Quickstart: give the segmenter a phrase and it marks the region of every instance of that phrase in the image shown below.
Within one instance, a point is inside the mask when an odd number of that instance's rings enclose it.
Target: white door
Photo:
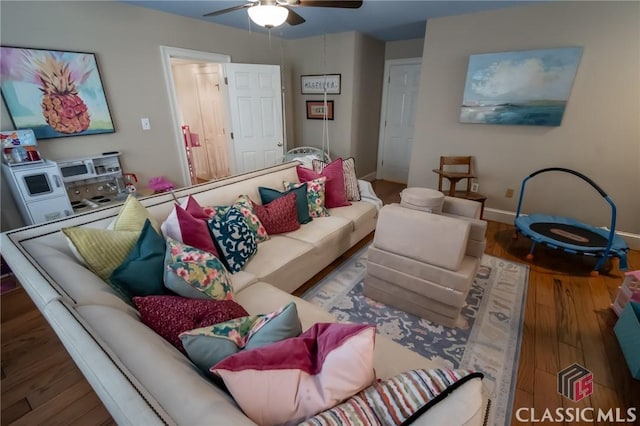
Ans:
[[[385,74],[381,120],[380,143],[379,142],[377,178],[394,182],[407,183],[413,138],[417,97],[420,81],[421,63],[420,59],[405,59],[403,60],[388,60],[385,65]]]
[[[229,108],[232,130],[232,140],[235,168],[234,173],[242,173],[274,165],[282,161],[284,147],[280,67],[276,65],[263,65],[227,63],[224,66],[228,84]]]

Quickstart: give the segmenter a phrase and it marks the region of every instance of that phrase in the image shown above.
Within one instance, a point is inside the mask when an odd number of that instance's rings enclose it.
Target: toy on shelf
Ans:
[[[167,192],[172,190],[176,187],[171,181],[162,176],[156,176],[158,177],[153,177],[149,179],[148,188],[153,189],[154,193],[158,193]]]
[[[617,296],[611,307],[616,314],[620,316],[626,304],[631,300],[640,303],[640,270],[625,272],[625,278],[619,289]]]

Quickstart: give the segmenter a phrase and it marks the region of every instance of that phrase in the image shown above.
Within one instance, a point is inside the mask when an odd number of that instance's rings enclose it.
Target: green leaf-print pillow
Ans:
[[[229,273],[220,260],[211,253],[190,246],[168,237],[165,261],[164,286],[183,297],[220,300],[233,300],[233,289]]]
[[[325,206],[325,186],[327,178],[325,177],[320,177],[320,178],[312,180],[306,182],[307,186],[307,201],[309,208],[309,216],[313,218],[326,217],[331,216]],[[283,181],[284,189],[288,190],[300,187],[304,183],[298,183]]]
[[[203,371],[210,375],[209,369],[222,360],[240,351],[262,347],[282,340],[300,335],[302,330],[295,303],[292,302],[282,308],[269,314],[243,317],[210,326],[183,332],[179,336],[190,359]]]

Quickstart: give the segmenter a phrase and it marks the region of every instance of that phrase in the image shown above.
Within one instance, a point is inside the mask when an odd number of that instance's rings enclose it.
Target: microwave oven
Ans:
[[[97,177],[96,170],[92,159],[82,159],[80,160],[62,161],[58,163],[62,178],[65,183],[73,182]]]

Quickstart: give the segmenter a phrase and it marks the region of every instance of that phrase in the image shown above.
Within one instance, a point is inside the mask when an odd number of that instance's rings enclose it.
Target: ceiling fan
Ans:
[[[216,16],[230,12],[243,9],[248,9],[249,16],[253,22],[268,29],[276,27],[282,24],[286,21],[289,25],[298,25],[304,23],[305,19],[294,11],[292,7],[319,7],[342,8],[356,9],[362,6],[364,0],[255,0],[244,4],[208,13],[202,16]]]

